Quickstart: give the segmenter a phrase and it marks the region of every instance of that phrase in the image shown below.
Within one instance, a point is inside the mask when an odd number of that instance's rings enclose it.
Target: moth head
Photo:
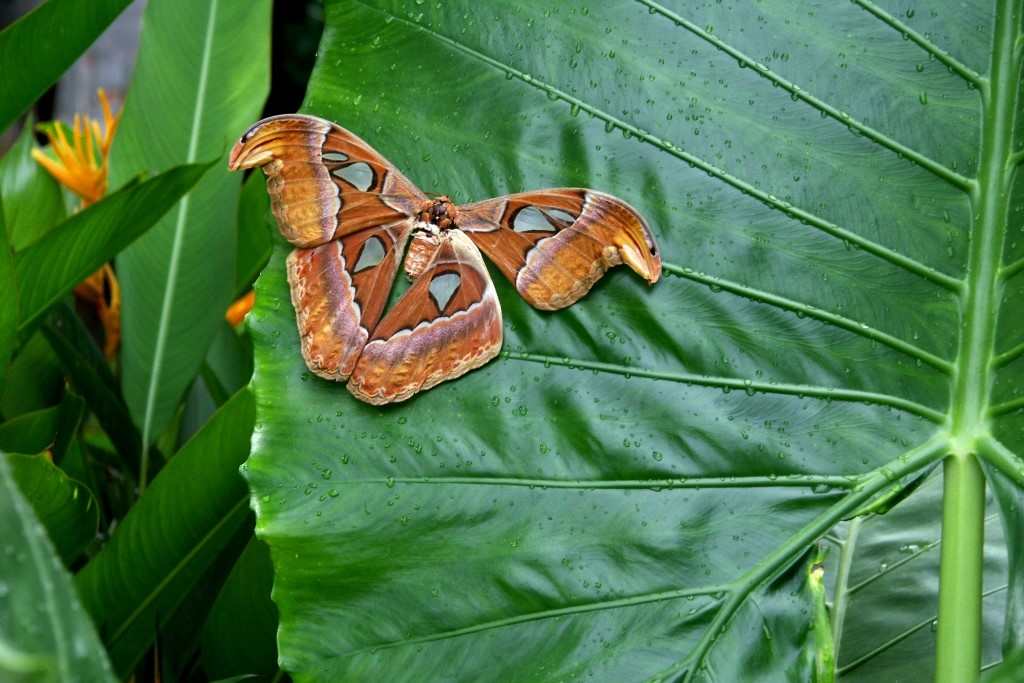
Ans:
[[[652,285],[659,280],[661,273],[661,259],[654,244],[644,242],[638,244],[634,239],[619,245],[619,253],[621,260]]]
[[[297,145],[303,145],[310,141],[321,143],[324,135],[330,127],[329,123],[319,118],[296,114],[267,117],[252,125],[239,139],[233,147],[228,159],[228,168],[232,171],[264,166],[288,153],[290,147],[293,151]]]
[[[625,202],[601,193],[593,192],[590,198],[599,213],[606,215],[616,227],[611,240],[617,249],[617,257],[652,285],[660,279],[662,267],[661,256],[649,227],[643,217],[632,207]]]

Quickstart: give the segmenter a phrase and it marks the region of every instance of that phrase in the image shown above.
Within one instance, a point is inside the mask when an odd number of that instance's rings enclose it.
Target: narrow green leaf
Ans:
[[[96,536],[99,520],[98,505],[92,493],[81,483],[71,479],[48,459],[40,455],[7,454],[7,458],[14,480],[45,528],[51,541],[65,565],[70,565]]]
[[[187,439],[204,425],[210,415],[252,378],[252,347],[250,338],[245,330],[232,328],[228,323],[222,321],[200,369],[200,374],[187,395],[181,423],[180,438]]]
[[[259,113],[269,88],[270,1],[230,2],[223,0],[152,0],[145,10],[139,55],[122,122],[111,156],[111,182],[115,186],[142,170],[219,155],[215,167],[193,191],[170,211],[151,233],[120,255],[117,264],[123,290],[123,393],[142,436],[144,450],[166,429],[184,392],[194,378],[235,291],[236,228],[240,179],[226,170],[226,155],[234,141]]]
[[[253,172],[243,184],[238,207],[238,248],[236,262],[236,295],[241,295],[249,288],[270,258],[276,231],[276,225],[270,211],[269,197],[265,188],[265,176],[260,172]]]
[[[270,598],[273,579],[273,572],[269,550],[266,545],[257,539],[252,539],[236,563],[216,600],[202,631],[201,642],[201,655],[204,672],[212,679],[244,674],[258,674],[264,680],[270,680],[278,671],[276,641],[278,618],[277,611]]]
[[[0,195],[3,199],[3,211],[12,250],[17,251],[38,239],[65,218],[64,204],[59,185],[32,157],[31,151],[35,148],[33,125],[31,117],[25,124],[14,144],[0,160]]]
[[[0,678],[14,682],[57,683],[74,680],[114,681],[104,650],[88,617],[83,611],[69,576],[57,556],[43,528],[15,483],[6,457],[0,457],[0,554],[5,558],[0,564]]]
[[[217,597],[248,543],[253,537],[254,516],[250,513],[223,545],[218,555],[160,631],[158,643],[165,680],[181,680],[186,673],[198,669],[198,652],[202,630],[196,625],[205,623]],[[245,619],[251,618],[247,610]]]
[[[130,185],[69,218],[41,239],[17,253],[15,266],[20,294],[19,330],[25,330],[38,320],[47,309],[68,293],[79,282],[153,226],[166,211],[195,184],[211,164],[207,163],[177,167],[143,182]]]
[[[0,32],[0,73],[4,73],[4,94],[0,101],[0,132],[4,129],[50,87],[73,62],[83,53],[130,2],[130,0],[92,0],[88,3],[77,0],[49,0]]]
[[[18,317],[18,306],[17,283],[14,262],[13,251],[10,246],[4,213],[5,205],[2,192],[0,195],[0,288],[8,294],[0,298],[0,375],[6,375],[8,362],[14,349],[17,338],[16,334]]]
[[[37,333],[32,335],[21,346],[7,368],[5,380],[0,390],[0,412],[8,419],[36,410],[52,406],[59,402],[64,389],[64,379],[59,361],[41,334]]]
[[[38,453],[50,447],[54,440],[60,420],[60,405],[29,412],[15,417],[0,424],[0,450],[17,453],[30,454]]]
[[[141,439],[120,393],[120,389],[102,353],[82,321],[66,303],[58,303],[51,312],[41,330],[76,390],[85,398],[91,410],[130,471],[137,477],[141,450]]]
[[[59,406],[57,427],[51,447],[51,453],[55,462],[60,463],[72,442],[76,437],[80,426],[86,414],[86,404],[82,397],[71,391],[66,391]]]
[[[253,403],[250,395],[245,390],[236,395],[170,460],[116,530],[110,542],[76,577],[82,601],[96,624],[118,674],[126,676],[176,610],[195,587],[248,516],[246,489],[237,469],[248,453],[250,433],[253,425]]]

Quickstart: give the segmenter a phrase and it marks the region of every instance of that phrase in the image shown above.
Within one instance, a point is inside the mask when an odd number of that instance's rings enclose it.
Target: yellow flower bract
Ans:
[[[72,138],[70,142],[65,132],[66,126],[58,122],[39,128],[49,139],[52,156],[40,149],[32,150],[33,158],[41,165],[59,182],[81,198],[84,206],[95,203],[103,197],[107,189],[108,161],[110,148],[120,120],[120,113],[113,115],[105,92],[102,88],[97,91],[103,111],[103,124],[83,114],[75,114],[70,130]]]

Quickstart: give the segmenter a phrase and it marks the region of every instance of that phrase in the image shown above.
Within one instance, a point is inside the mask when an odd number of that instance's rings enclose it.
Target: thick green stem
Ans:
[[[993,47],[988,79],[982,85],[985,126],[979,163],[979,182],[971,197],[974,218],[965,288],[962,293],[963,331],[954,377],[949,428],[953,449],[945,464],[936,679],[937,683],[969,683],[977,680],[980,672],[983,535],[985,481],[976,456],[978,448],[988,437],[995,331],[1001,288],[999,273],[1008,216],[1007,194],[1012,171],[1013,128],[1017,102],[1020,54],[1014,49],[1020,26],[1021,0],[998,0],[995,20]]]
[[[940,579],[940,595],[937,648],[936,683],[963,683],[977,680],[980,669],[981,626],[982,562],[985,481],[979,463],[973,455],[947,457],[944,466],[944,492]]]

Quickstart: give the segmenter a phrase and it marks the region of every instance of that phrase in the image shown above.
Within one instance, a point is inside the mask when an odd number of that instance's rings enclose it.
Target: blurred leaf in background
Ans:
[[[79,602],[69,575],[55,552],[46,532],[16,484],[6,457],[0,452],[0,555],[4,558],[0,565],[0,679],[14,683],[63,683],[74,680],[111,682],[115,680],[105,653],[94,628]]]
[[[127,515],[109,543],[76,577],[77,589],[86,608],[96,624],[118,674],[125,678],[155,640],[157,635],[199,583],[234,535],[251,523],[246,487],[237,469],[248,453],[254,410],[250,394],[244,390],[233,397],[165,466],[146,493]],[[244,546],[244,539],[228,563],[229,568]],[[198,624],[189,625],[194,632]]]
[[[236,293],[237,210],[240,178],[228,174],[223,159],[234,141],[259,114],[269,87],[270,1],[232,2],[224,0],[151,0],[146,7],[137,65],[126,104],[122,129],[115,143],[111,163],[111,183],[115,188],[140,171],[220,157],[209,175],[157,225],[156,229],[118,257],[117,268],[123,291],[123,329],[122,385],[126,401],[143,438],[142,487],[146,487],[147,449],[170,423],[178,404],[197,372],[228,306]]]
[[[33,153],[36,149],[33,139],[34,125],[30,116],[26,121],[13,147],[0,158],[0,195],[3,199],[3,211],[12,250],[18,251],[41,238],[43,234],[63,220],[66,214],[59,184],[33,159]]]
[[[3,68],[4,80],[4,95],[0,100],[0,132],[5,129],[47,89],[129,4],[131,0],[49,0],[0,32],[0,64]]]

